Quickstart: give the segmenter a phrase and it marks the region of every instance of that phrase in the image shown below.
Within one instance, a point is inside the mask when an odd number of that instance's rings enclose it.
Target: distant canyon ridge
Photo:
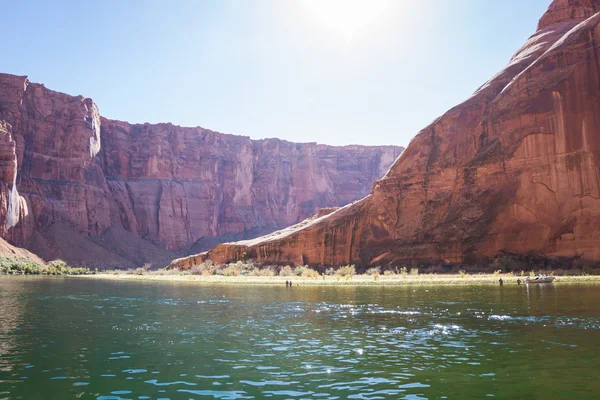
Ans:
[[[254,240],[220,245],[208,253],[177,261],[174,266],[185,267],[208,258],[219,263],[250,257],[264,263],[327,265],[355,264],[381,266],[428,262],[451,263],[474,262],[504,253],[536,252],[546,256],[577,256],[591,260],[600,260],[600,0],[554,0],[539,22],[537,30],[516,53],[505,67],[481,87],[466,101],[450,110],[419,133],[387,173],[375,184],[373,192],[354,204],[304,222],[292,228]]]
[[[297,223],[323,208],[344,206],[369,194],[374,181],[384,175],[404,149],[398,146],[331,146],[312,143],[294,143],[277,139],[252,140],[248,137],[223,134],[201,128],[187,128],[169,124],[131,124],[101,117],[98,108],[91,99],[52,91],[21,76],[0,74],[0,236],[13,245],[28,249],[45,260],[62,259],[73,265],[107,267],[133,267],[148,263],[163,267],[175,257],[205,250],[225,240],[249,239]]]

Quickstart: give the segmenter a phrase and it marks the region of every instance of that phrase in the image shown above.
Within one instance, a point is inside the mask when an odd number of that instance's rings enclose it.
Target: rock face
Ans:
[[[159,264],[189,250],[201,251],[224,239],[244,239],[285,227],[302,220],[320,208],[344,205],[367,194],[374,180],[386,172],[403,149],[396,146],[363,147],[359,146],[334,147],[311,143],[297,144],[276,139],[252,140],[246,137],[222,134],[200,128],[184,128],[170,124],[132,124],[102,118],[93,100],[79,96],[75,97],[49,90],[42,85],[29,82],[26,77],[0,74],[0,236],[16,245],[32,249],[46,259],[61,258],[76,264],[94,266],[133,266],[148,262]]]
[[[418,134],[384,177],[375,184],[372,192],[364,199],[324,217],[315,219],[297,227],[251,241],[220,245],[204,256],[218,262],[237,260],[244,254],[263,262],[283,263],[387,265],[408,262],[462,262],[497,255],[500,251],[518,252],[536,251],[549,255],[580,255],[588,259],[600,260],[600,13],[600,0],[555,0],[542,18],[538,30],[513,57],[507,66],[479,89],[467,101],[452,109]]]
[[[379,173],[385,173],[402,149],[392,146],[371,148],[359,146],[334,147],[314,144],[297,144],[275,139],[253,141],[246,137],[226,135],[199,128],[182,128],[169,124],[149,125],[132,125],[116,121],[102,120],[102,144],[107,181],[117,207],[115,225],[119,225],[139,236],[160,243],[172,250],[184,248],[202,238],[217,238],[228,234],[270,231],[296,223],[322,207],[345,205],[367,193]]]

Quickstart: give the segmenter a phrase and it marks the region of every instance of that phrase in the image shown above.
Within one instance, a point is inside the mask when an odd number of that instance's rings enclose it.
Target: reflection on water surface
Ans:
[[[0,284],[0,399],[227,399],[262,398],[369,399],[402,398],[408,399],[475,398],[483,397],[557,399],[562,398],[595,399],[600,391],[600,286],[556,284],[528,288],[523,286],[405,287],[299,287],[209,286],[180,283],[123,282],[25,277],[1,277]]]

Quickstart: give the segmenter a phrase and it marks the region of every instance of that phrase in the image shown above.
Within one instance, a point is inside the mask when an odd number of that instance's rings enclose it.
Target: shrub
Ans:
[[[54,275],[60,275],[67,274],[68,270],[67,264],[64,261],[60,260],[55,260],[50,262],[46,268],[47,272]]]
[[[220,266],[215,269],[215,274],[225,276],[238,276],[242,275],[247,276],[251,274],[254,271],[255,267],[253,264],[246,264],[240,261],[236,263],[231,263],[224,266]]]
[[[356,275],[355,265],[347,265],[345,266],[341,267],[336,271],[336,275],[344,277]]]
[[[367,275],[371,275],[380,274],[380,267],[373,267],[375,268],[371,268],[367,269],[366,273]]]
[[[302,276],[303,272],[308,269],[308,266],[297,266],[294,270],[294,274],[297,276]]]
[[[23,274],[34,275],[38,275],[42,273],[43,273],[44,268],[36,264],[30,263],[29,264],[25,264],[20,266],[18,266],[16,270],[20,271]]]
[[[79,267],[81,268],[71,268],[68,270],[68,274],[71,275],[84,275],[89,274],[91,273],[89,269],[87,268],[83,268]]]
[[[194,266],[190,269],[190,273],[193,275],[205,275],[205,276],[214,274],[215,272],[215,267],[213,263],[211,262],[207,262]]]
[[[251,261],[245,263],[241,261],[238,261],[235,265],[240,271],[240,275],[242,275],[246,276],[251,275],[255,268],[259,266],[255,266]]]
[[[197,265],[190,268],[190,273],[193,275],[201,275],[203,271],[202,267],[199,265]]]
[[[223,275],[226,276],[237,276],[241,275],[241,269],[238,265],[230,264],[229,266],[224,269],[223,270]]]
[[[274,268],[272,267],[259,268],[255,267],[251,274],[251,275],[256,276],[275,276],[276,272]]]
[[[319,273],[313,269],[307,268],[302,273],[302,277],[307,278],[314,279],[318,279],[319,275]]]
[[[417,268],[411,268],[410,273],[410,274],[414,276],[418,276],[419,274],[419,269]]]
[[[86,268],[77,268],[69,267],[63,260],[56,260],[51,262],[46,266],[35,263],[26,258],[19,257],[12,259],[0,255],[0,274],[16,274],[39,275],[70,275],[91,274],[90,270]]]
[[[327,270],[326,268],[325,275],[331,276],[335,274],[336,272],[337,271],[333,268],[328,268]]]
[[[290,276],[294,276],[294,271],[289,265],[285,265],[287,266],[282,267],[279,272],[279,276],[289,277]]]

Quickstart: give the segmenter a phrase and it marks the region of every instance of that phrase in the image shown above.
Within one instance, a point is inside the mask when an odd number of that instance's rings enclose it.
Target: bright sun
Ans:
[[[350,44],[358,32],[367,27],[378,23],[389,7],[393,0],[305,0],[301,2],[311,18],[317,23],[327,28],[344,40],[346,44]]]

